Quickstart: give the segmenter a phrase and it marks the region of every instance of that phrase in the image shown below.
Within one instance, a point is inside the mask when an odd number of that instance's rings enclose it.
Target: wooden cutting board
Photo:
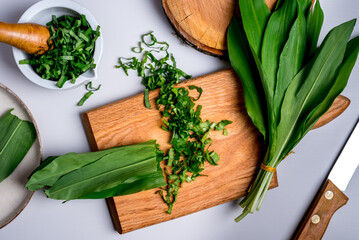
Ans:
[[[232,0],[166,0],[162,0],[162,6],[171,24],[179,37],[187,43],[198,50],[211,55],[220,56],[225,55],[227,49],[226,42],[226,32],[233,15],[235,4],[238,1]],[[265,0],[269,8],[272,9],[277,0]]]
[[[233,124],[228,126],[228,136],[223,136],[221,132],[213,132],[212,136],[213,142],[211,149],[215,150],[220,156],[219,166],[206,165],[203,174],[208,174],[208,177],[199,177],[193,183],[184,184],[179,193],[178,200],[174,207],[171,215],[165,213],[167,206],[154,189],[130,195],[107,199],[109,207],[115,227],[120,234],[189,214],[239,198],[245,195],[257,169],[263,153],[263,148],[260,135],[252,123],[246,112],[243,97],[243,91],[239,80],[233,70],[224,70],[180,83],[178,86],[186,86],[194,84],[202,88],[203,93],[198,103],[203,105],[202,114],[202,120],[219,121],[223,119],[232,120]],[[84,125],[92,150],[96,151],[122,145],[134,144],[156,138],[163,151],[167,149],[170,136],[167,132],[161,129],[161,116],[156,109],[145,109],[143,102],[143,94],[139,94],[132,97],[122,100],[85,112],[82,116]],[[315,126],[320,126],[330,121],[344,111],[351,101],[341,95],[335,101],[332,107],[319,121]],[[150,100],[153,107],[154,99],[158,94],[158,90],[150,92]],[[276,174],[271,184],[271,188],[278,186]],[[198,94],[193,90],[193,94]]]

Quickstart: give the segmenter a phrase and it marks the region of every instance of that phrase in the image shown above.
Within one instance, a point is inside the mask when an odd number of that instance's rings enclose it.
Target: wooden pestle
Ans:
[[[0,22],[0,42],[2,42],[13,46],[29,54],[38,54],[40,55],[46,52],[49,48],[47,42],[50,37],[49,29],[45,26],[33,23],[23,23],[15,24]]]

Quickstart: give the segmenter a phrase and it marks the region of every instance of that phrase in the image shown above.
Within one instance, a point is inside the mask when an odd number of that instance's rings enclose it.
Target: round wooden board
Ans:
[[[195,0],[197,1],[189,0],[162,0],[162,4],[165,12],[170,22],[177,33],[184,41],[198,50],[211,55],[220,56],[224,56],[227,50],[226,41],[226,31],[233,15],[236,0]],[[270,9],[275,5],[276,0],[265,0]]]

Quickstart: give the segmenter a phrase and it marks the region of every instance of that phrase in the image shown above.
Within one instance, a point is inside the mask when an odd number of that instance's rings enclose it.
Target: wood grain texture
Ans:
[[[173,27],[177,33],[184,41],[200,51],[214,55],[223,56],[227,50],[226,41],[226,32],[233,15],[236,0],[195,0],[197,1],[189,0],[162,0],[163,9]],[[272,9],[277,0],[266,0],[267,5]]]
[[[320,119],[313,127],[312,129],[318,128],[328,123],[335,118],[345,111],[345,109],[349,106],[350,102],[350,101],[347,97],[340,95],[334,101],[331,107]]]
[[[297,231],[293,237],[293,240],[320,240],[323,236],[328,225],[333,215],[338,209],[346,204],[349,198],[328,179],[322,188],[319,192],[314,201],[303,220]],[[328,191],[332,191],[333,195],[332,199],[327,199],[324,194]],[[319,216],[314,219],[320,222],[312,221],[313,216]]]
[[[150,190],[126,196],[122,196],[108,199],[108,203],[115,227],[119,232],[123,233],[172,219],[227,202],[244,196],[253,179],[254,175],[258,168],[263,152],[261,136],[252,123],[246,112],[243,97],[243,91],[239,79],[231,68],[180,83],[178,86],[186,86],[194,84],[202,88],[203,93],[198,103],[203,105],[202,114],[202,120],[219,121],[223,119],[233,120],[233,124],[227,127],[229,135],[224,137],[221,132],[212,132],[213,143],[211,149],[216,151],[220,157],[219,166],[206,165],[203,174],[208,174],[208,177],[199,177],[194,182],[184,185],[179,194],[178,201],[174,206],[171,216],[165,213],[167,206],[163,202],[160,196],[155,194],[155,190]],[[146,109],[143,105],[143,93],[87,112],[82,115],[85,128],[92,150],[95,151],[122,145],[134,144],[152,139],[157,139],[163,151],[169,148],[170,135],[161,129],[161,117],[157,109]],[[346,102],[345,97],[339,101],[336,101],[331,109],[342,110]],[[150,91],[150,100],[154,107],[154,99],[158,94],[158,90]],[[270,187],[278,186],[276,174]],[[195,90],[191,94],[197,94]],[[334,114],[329,118],[334,118]]]
[[[38,54],[40,55],[46,52],[49,48],[47,42],[50,37],[49,29],[45,26],[33,23],[27,23],[15,24],[0,22],[0,42],[2,42],[13,46],[19,49],[24,51],[29,54]]]

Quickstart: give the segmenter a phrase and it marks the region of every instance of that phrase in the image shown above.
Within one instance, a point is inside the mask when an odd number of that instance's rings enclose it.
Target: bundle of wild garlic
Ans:
[[[316,47],[324,16],[318,0],[312,8],[312,0],[279,0],[273,12],[269,10],[264,0],[239,0],[240,16],[234,16],[229,27],[227,37],[229,57],[232,65],[241,79],[244,89],[245,106],[250,117],[264,138],[267,148],[261,167],[249,192],[240,204],[244,209],[242,213],[235,221],[239,221],[249,213],[253,213],[255,209],[259,209],[266,193],[276,167],[306,134],[316,122],[329,108],[335,99],[345,87],[359,52],[359,37],[354,38],[348,42],[354,27],[356,20],[346,22],[332,29],[327,35],[321,45]]]

